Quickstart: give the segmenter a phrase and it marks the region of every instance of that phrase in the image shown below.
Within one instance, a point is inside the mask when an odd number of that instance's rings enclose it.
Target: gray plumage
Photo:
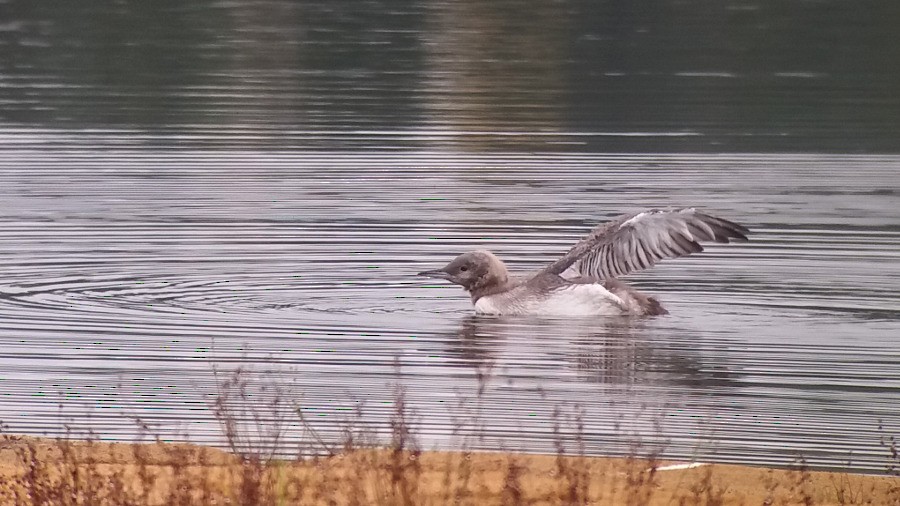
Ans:
[[[666,314],[665,310],[656,299],[640,293],[616,278],[626,274],[651,267],[663,259],[683,256],[703,251],[702,242],[746,241],[749,230],[741,225],[688,208],[667,211],[653,210],[623,216],[598,226],[560,258],[534,275],[511,277],[503,262],[490,252],[482,250],[462,254],[442,269],[423,272],[419,275],[447,279],[462,286],[470,293],[477,312],[491,314],[630,314],[641,315]]]
[[[598,226],[563,256],[543,270],[544,273],[561,274],[569,269],[586,278],[598,281],[617,277],[640,270],[650,268],[662,259],[679,257],[703,251],[700,241],[712,241],[725,244],[732,240],[746,241],[749,230],[741,225],[688,208],[669,211],[652,210],[623,216]]]

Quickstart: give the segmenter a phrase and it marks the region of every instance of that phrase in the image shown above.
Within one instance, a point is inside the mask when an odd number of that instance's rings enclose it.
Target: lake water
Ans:
[[[520,12],[513,3],[369,2],[346,8],[327,2],[209,2],[109,8],[6,2],[7,18],[0,31],[0,299],[0,419],[11,433],[59,434],[66,425],[110,439],[133,439],[139,431],[135,417],[166,438],[222,443],[211,409],[222,375],[239,366],[251,370],[250,405],[264,410],[276,390],[303,410],[306,421],[327,439],[338,438],[342,419],[379,431],[388,425],[395,385],[402,385],[424,447],[469,446],[554,452],[557,439],[597,455],[627,452],[631,443],[675,457],[785,466],[802,456],[813,467],[883,471],[889,459],[882,438],[900,433],[900,104],[891,22],[850,9],[727,2],[710,12],[687,3],[660,2],[658,13],[607,3],[562,3]],[[414,276],[474,247],[488,247],[517,269],[534,269],[553,260],[594,225],[626,211],[693,205],[750,227],[750,243],[711,246],[701,255],[670,261],[626,279],[662,300],[672,314],[659,318],[579,320],[476,318],[462,289]],[[293,443],[304,429],[292,416],[287,430]]]

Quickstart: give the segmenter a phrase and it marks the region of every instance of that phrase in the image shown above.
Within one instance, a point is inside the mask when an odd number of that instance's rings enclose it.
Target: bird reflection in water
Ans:
[[[538,378],[559,376],[560,368],[569,368],[580,381],[604,384],[611,387],[629,389],[636,386],[677,385],[701,389],[726,386],[736,387],[738,375],[726,366],[727,349],[720,353],[702,353],[703,347],[691,342],[691,337],[675,329],[662,327],[645,318],[617,317],[577,321],[557,319],[470,316],[463,319],[453,337],[448,339],[448,356],[457,359],[460,365],[472,367],[478,375],[498,373],[511,378]]]

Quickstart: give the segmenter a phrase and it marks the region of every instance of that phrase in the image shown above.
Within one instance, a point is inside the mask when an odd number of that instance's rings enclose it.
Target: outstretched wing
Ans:
[[[725,243],[736,240],[746,241],[749,230],[745,227],[727,220],[702,213],[692,208],[672,210],[651,210],[621,217],[597,227],[561,258],[546,268],[541,272],[561,275],[564,271],[580,277],[598,281],[617,277],[653,266],[662,259],[679,257],[703,251],[700,241],[711,241]]]

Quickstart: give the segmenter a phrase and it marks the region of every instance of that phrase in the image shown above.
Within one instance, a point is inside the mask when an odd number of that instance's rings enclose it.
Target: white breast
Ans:
[[[485,296],[480,298],[476,301],[474,305],[476,314],[493,315],[498,315],[502,314],[501,310],[494,304],[494,300],[495,296]]]
[[[482,297],[475,302],[476,314],[507,315],[572,316],[622,315],[628,313],[625,303],[618,297],[599,284],[574,284],[544,293],[530,293],[527,285],[503,293]]]

